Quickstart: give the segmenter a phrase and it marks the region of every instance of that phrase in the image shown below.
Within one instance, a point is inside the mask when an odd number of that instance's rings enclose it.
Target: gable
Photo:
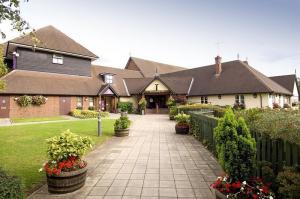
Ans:
[[[109,88],[102,94],[105,95],[114,95],[113,91]]]
[[[165,92],[170,90],[165,86],[165,84],[158,80],[156,80],[152,81],[146,88],[145,91],[148,92]]]

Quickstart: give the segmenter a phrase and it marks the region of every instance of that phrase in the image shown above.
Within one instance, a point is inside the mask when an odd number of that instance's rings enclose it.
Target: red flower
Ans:
[[[228,183],[225,184],[226,190],[226,192],[229,193],[230,191],[230,187],[232,186]]]
[[[268,194],[269,194],[269,188],[268,187],[264,185],[262,188],[263,193]]]
[[[258,195],[254,194],[253,194],[252,198],[255,199],[259,199]]]

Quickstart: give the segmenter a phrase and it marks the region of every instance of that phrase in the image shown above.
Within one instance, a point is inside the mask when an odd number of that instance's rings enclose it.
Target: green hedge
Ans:
[[[86,110],[82,110],[76,109],[72,111],[71,111],[70,115],[77,118],[84,119],[93,118],[97,118],[99,114],[99,112],[98,111]],[[109,113],[107,112],[100,112],[100,116],[103,117],[108,117],[109,115]]]
[[[118,102],[117,107],[119,109],[123,112],[125,112],[132,113],[133,111],[133,103],[131,102]]]
[[[18,177],[10,176],[4,171],[0,168],[0,199],[21,199],[24,197],[23,194],[21,183],[20,179]]]
[[[192,104],[190,105],[181,105],[177,107],[178,111],[179,112],[183,112],[187,113],[189,111],[193,111],[208,112],[212,112],[212,114],[216,117],[223,117],[225,113],[226,109],[222,107],[213,105],[205,104]]]

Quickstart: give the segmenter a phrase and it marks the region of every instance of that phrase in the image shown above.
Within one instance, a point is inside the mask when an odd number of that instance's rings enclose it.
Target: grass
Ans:
[[[33,188],[42,183],[45,182],[45,174],[37,172],[46,160],[46,148],[45,139],[52,137],[59,134],[68,128],[74,133],[85,136],[90,136],[97,145],[99,145],[114,134],[113,125],[115,120],[109,119],[102,119],[103,134],[102,138],[97,136],[97,120],[87,120],[71,121],[42,124],[35,124],[4,127],[0,127],[0,167],[2,167],[11,174],[18,176],[21,178],[25,193],[26,192],[30,192]]]
[[[12,123],[17,123],[32,122],[37,122],[48,121],[52,121],[67,120],[67,119],[61,116],[57,116],[53,117],[49,117],[33,118],[13,118],[11,119]]]

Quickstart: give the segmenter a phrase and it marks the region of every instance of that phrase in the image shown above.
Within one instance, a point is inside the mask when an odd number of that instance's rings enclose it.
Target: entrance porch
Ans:
[[[150,94],[145,94],[145,98],[147,102],[146,111],[146,113],[151,114],[166,114],[168,113],[168,109],[166,103],[169,96],[169,94],[154,94],[148,93]]]

